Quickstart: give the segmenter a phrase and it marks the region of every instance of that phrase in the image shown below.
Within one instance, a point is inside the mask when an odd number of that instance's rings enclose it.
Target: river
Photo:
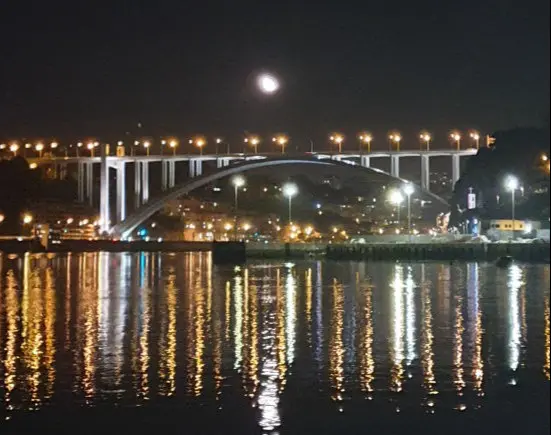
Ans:
[[[0,433],[149,433],[166,429],[167,433],[212,434],[277,434],[512,433],[522,430],[529,434],[549,433],[550,325],[550,265],[517,264],[501,269],[487,263],[416,263],[300,261],[292,263],[281,261],[251,262],[243,266],[213,266],[210,253],[154,254],[92,253],[88,254],[0,256]]]

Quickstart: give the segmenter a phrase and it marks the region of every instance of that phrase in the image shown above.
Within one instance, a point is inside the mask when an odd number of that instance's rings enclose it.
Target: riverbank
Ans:
[[[285,258],[325,258],[333,260],[350,260],[354,261],[371,260],[441,260],[493,261],[504,256],[510,256],[517,260],[526,261],[550,262],[550,243],[468,243],[386,244],[342,244],[272,243],[268,244],[260,243],[219,242],[139,241],[126,242],[102,240],[68,240],[61,244],[51,245],[47,251],[37,242],[27,240],[19,241],[15,240],[7,241],[3,239],[0,243],[0,252],[10,253],[41,252],[61,253],[78,252],[204,252],[214,251],[215,262],[240,262],[248,258],[278,259]]]

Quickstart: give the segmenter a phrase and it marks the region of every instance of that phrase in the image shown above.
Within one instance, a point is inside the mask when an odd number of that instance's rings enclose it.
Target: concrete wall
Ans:
[[[367,244],[378,244],[401,243],[414,243],[418,244],[439,243],[446,243],[465,238],[465,235],[442,234],[437,236],[425,235],[376,235],[354,236],[350,238],[350,243]]]

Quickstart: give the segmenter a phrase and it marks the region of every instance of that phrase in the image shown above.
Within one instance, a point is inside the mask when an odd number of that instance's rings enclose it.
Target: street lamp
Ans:
[[[408,231],[409,237],[411,240],[411,195],[414,193],[415,189],[413,185],[409,183],[408,183],[404,186],[403,190],[407,197],[407,202],[408,224]]]
[[[285,147],[288,141],[288,139],[286,136],[282,135],[278,135],[278,136],[272,138],[272,142],[274,142],[281,146],[281,153],[284,154],[285,152]]]
[[[399,151],[400,151],[400,143],[402,139],[401,135],[398,133],[394,133],[390,135],[389,136],[389,137],[391,149],[392,152],[392,143],[395,143],[396,145],[396,150]]]
[[[12,143],[9,148],[10,150],[14,155],[15,157],[17,154],[18,149],[19,151],[19,145],[16,143]]]
[[[176,155],[176,151],[178,144],[177,140],[173,139],[172,139],[168,142],[170,149],[171,147],[173,151],[173,155]]]
[[[515,192],[519,187],[519,182],[517,177],[511,175],[506,179],[505,184],[506,188],[511,191],[511,205],[512,227],[512,233],[514,238],[514,233],[516,225],[515,224]]]
[[[258,151],[258,145],[260,141],[261,140],[257,137],[251,137],[249,138],[245,138],[244,142],[251,145],[253,147],[255,155]]]
[[[344,136],[338,133],[331,136],[330,137],[330,141],[338,146],[338,151],[340,155],[342,152],[342,144],[344,141]]]
[[[460,146],[461,136],[459,132],[453,132],[450,135],[451,140],[456,143],[456,146],[458,151],[460,150]]]
[[[235,233],[234,237],[236,241],[237,239],[237,235],[238,213],[238,190],[246,184],[246,181],[244,177],[240,175],[237,175],[232,178],[232,183],[234,187],[234,207]]]
[[[400,190],[394,189],[396,190],[391,191],[390,196],[390,202],[397,207],[397,215],[398,225],[400,225],[400,211],[401,203],[403,202],[404,198]]]
[[[39,154],[39,158],[43,157],[42,156],[42,154],[44,147],[44,145],[42,143],[38,143],[37,145],[36,143],[35,149]]]
[[[149,141],[145,141],[144,140],[143,145],[146,150],[146,155],[148,156],[150,155],[150,151],[151,143]]]
[[[236,212],[237,212],[238,206],[238,189],[242,187],[246,184],[246,181],[244,177],[240,175],[236,175],[232,180],[232,183],[234,187],[234,207]]]
[[[87,149],[90,151],[91,157],[94,157],[94,143],[91,142],[87,144]]]
[[[298,188],[296,184],[294,183],[285,183],[283,186],[283,193],[288,199],[288,214],[289,224],[291,224],[292,220],[292,199],[298,192]]]
[[[425,143],[427,152],[429,149],[430,151],[430,146],[431,136],[429,133],[425,132],[424,132],[420,134],[420,137],[421,141]]]
[[[371,134],[367,133],[364,133],[359,136],[360,144],[360,152],[362,148],[362,144],[366,144],[367,146],[367,152],[370,153],[371,153],[371,146],[372,138]]]
[[[477,149],[479,149],[479,145],[480,137],[479,133],[475,131],[474,131],[470,133],[470,137],[474,140],[476,148]]]

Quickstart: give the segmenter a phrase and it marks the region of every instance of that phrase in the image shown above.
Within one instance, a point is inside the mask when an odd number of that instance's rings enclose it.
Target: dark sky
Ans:
[[[445,142],[448,130],[475,128],[485,132],[522,125],[540,125],[549,117],[549,0],[371,1],[310,1],[193,2],[180,0],[128,1],[2,1],[0,8],[0,139],[53,137],[64,140],[92,136],[111,140],[136,129],[137,121],[143,124],[142,134],[152,135],[175,134],[184,137],[192,134],[221,135],[236,141],[248,130],[264,135],[284,130],[298,141],[311,137],[322,142],[330,131],[337,130],[347,134],[349,147],[357,130],[369,129],[381,145],[389,129],[397,128],[403,133],[405,146],[417,146],[416,135],[421,128],[428,128]],[[275,72],[285,84],[278,95],[268,98],[255,92],[251,76],[264,69]]]

